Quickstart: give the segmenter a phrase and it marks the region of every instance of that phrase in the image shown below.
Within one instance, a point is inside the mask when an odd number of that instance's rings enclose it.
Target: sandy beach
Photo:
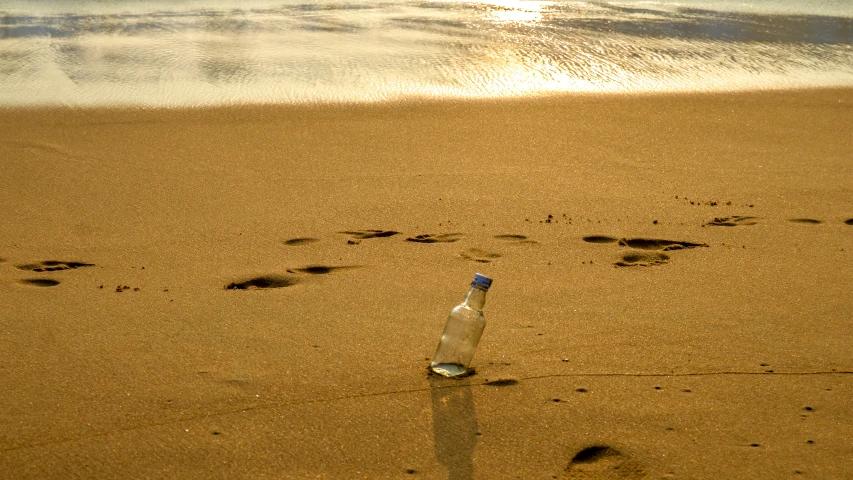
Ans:
[[[445,101],[315,106],[257,106],[186,109],[5,109],[0,117],[0,478],[543,478],[849,478],[853,473],[853,327],[853,88],[709,94],[577,95],[498,101]],[[495,279],[485,307],[487,326],[473,364],[478,374],[459,381],[428,377],[426,369],[450,309],[461,301],[475,271]]]

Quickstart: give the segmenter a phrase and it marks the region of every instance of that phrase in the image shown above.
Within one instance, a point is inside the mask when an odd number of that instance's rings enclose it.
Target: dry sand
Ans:
[[[313,107],[269,106],[190,110],[8,110],[0,112],[0,478],[791,478],[849,478],[853,473],[853,294],[853,89],[836,90],[695,95],[591,96],[488,102],[449,102]],[[458,382],[428,377],[425,370],[450,308],[461,300],[476,270],[495,278],[486,307],[487,327],[474,363],[479,374]],[[654,239],[701,244],[676,250]],[[282,288],[225,289],[243,283]],[[433,243],[406,241],[418,235],[432,235]]]

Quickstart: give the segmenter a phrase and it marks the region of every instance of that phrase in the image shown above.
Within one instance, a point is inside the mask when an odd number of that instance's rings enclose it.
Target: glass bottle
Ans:
[[[485,326],[485,320],[482,312],[485,302],[485,296],[492,282],[490,278],[478,273],[474,277],[471,288],[463,302],[451,311],[441,339],[430,366],[430,370],[435,373],[447,377],[459,377],[469,373],[469,366],[476,349]]]

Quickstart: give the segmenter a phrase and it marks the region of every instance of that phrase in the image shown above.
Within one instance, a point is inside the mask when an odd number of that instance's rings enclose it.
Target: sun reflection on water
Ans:
[[[500,23],[536,24],[542,20],[543,14],[550,7],[554,5],[554,2],[548,1],[526,0],[483,0],[472,2],[473,3],[483,5],[487,10],[489,14],[489,20]]]

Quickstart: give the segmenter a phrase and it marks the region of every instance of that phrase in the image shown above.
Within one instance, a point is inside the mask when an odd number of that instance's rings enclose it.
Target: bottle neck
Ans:
[[[482,311],[485,303],[486,297],[486,292],[476,287],[472,287],[468,293],[463,304],[464,305],[469,308],[476,311]]]

